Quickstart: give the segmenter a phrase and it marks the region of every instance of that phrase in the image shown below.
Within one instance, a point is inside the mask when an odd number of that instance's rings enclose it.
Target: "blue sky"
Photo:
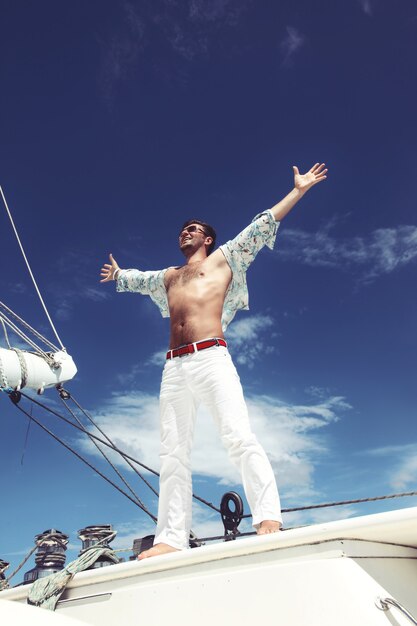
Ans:
[[[97,272],[111,251],[121,266],[155,269],[182,262],[177,247],[178,226],[187,218],[198,216],[216,226],[220,243],[236,235],[258,211],[269,208],[292,188],[292,164],[304,171],[317,161],[327,162],[328,180],[314,188],[281,224],[275,251],[263,250],[249,271],[250,311],[239,313],[228,334],[250,407],[254,428],[273,461],[284,507],[415,490],[417,474],[416,388],[416,267],[417,251],[416,186],[416,63],[417,9],[413,1],[364,0],[255,2],[250,0],[172,0],[57,3],[47,0],[41,3],[3,2],[0,50],[1,107],[0,180],[42,292],[65,345],[78,366],[78,375],[68,388],[120,445],[152,467],[158,468],[157,397],[169,326],[148,298],[115,292],[112,285],[99,285]],[[0,557],[17,564],[37,533],[54,526],[71,535],[70,558],[77,553],[76,530],[90,524],[112,523],[118,531],[118,547],[130,546],[132,538],[153,531],[151,520],[33,425],[25,449],[27,423],[4,395],[0,400],[3,479]],[[3,267],[0,277],[1,300],[41,331],[51,335],[4,212],[0,213],[0,233]],[[204,410],[199,418],[194,456],[195,492],[217,503],[226,489],[240,487]],[[286,516],[288,525],[414,505],[415,498]],[[101,466],[90,447],[68,428],[35,409],[33,414]],[[192,528],[200,535],[221,532],[221,521],[197,507]],[[155,501],[127,471],[145,502],[155,511]],[[56,402],[55,392],[47,391],[48,402]]]

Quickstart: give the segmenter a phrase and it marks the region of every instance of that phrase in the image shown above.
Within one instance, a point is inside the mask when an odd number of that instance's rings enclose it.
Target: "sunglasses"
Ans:
[[[185,232],[192,233],[196,232],[200,232],[207,236],[206,232],[202,229],[199,227],[195,225],[192,225],[185,227],[180,231],[179,236],[180,236]]]

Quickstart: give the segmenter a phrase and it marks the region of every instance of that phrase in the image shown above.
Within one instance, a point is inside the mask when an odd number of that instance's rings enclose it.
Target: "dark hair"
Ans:
[[[188,226],[192,224],[197,224],[201,226],[204,230],[205,234],[213,239],[212,243],[208,246],[207,251],[207,255],[210,255],[213,250],[215,246],[216,240],[216,232],[212,226],[200,220],[196,219],[188,219],[182,226],[181,231]]]

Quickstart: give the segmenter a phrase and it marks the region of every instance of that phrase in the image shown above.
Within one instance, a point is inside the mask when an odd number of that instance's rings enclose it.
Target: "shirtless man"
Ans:
[[[259,535],[278,531],[282,524],[279,497],[272,469],[264,451],[251,431],[240,381],[230,357],[223,333],[238,309],[247,308],[246,270],[264,244],[273,247],[279,223],[310,188],[326,178],[325,165],[317,163],[303,176],[294,166],[294,189],[271,209],[259,215],[244,231],[211,254],[215,241],[215,232],[211,226],[198,220],[185,222],[179,236],[179,246],[186,260],[185,265],[152,272],[120,269],[112,255],[101,271],[101,282],[116,280],[118,291],[132,291],[149,295],[159,308],[163,316],[170,316],[170,344],[161,385],[161,450],[160,491],[157,528],[153,547],[139,555],[140,559],[188,548],[192,498],[190,456],[196,410],[200,402],[207,405],[214,417],[219,433],[232,461],[240,471],[245,492],[252,514],[253,524]]]

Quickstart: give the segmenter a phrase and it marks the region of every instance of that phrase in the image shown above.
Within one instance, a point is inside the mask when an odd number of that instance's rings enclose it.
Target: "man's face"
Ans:
[[[181,231],[179,235],[179,244],[180,248],[183,253],[188,253],[190,250],[195,251],[199,249],[200,247],[205,245],[207,239],[212,239],[207,236],[204,230],[201,225],[197,224],[190,224]]]

